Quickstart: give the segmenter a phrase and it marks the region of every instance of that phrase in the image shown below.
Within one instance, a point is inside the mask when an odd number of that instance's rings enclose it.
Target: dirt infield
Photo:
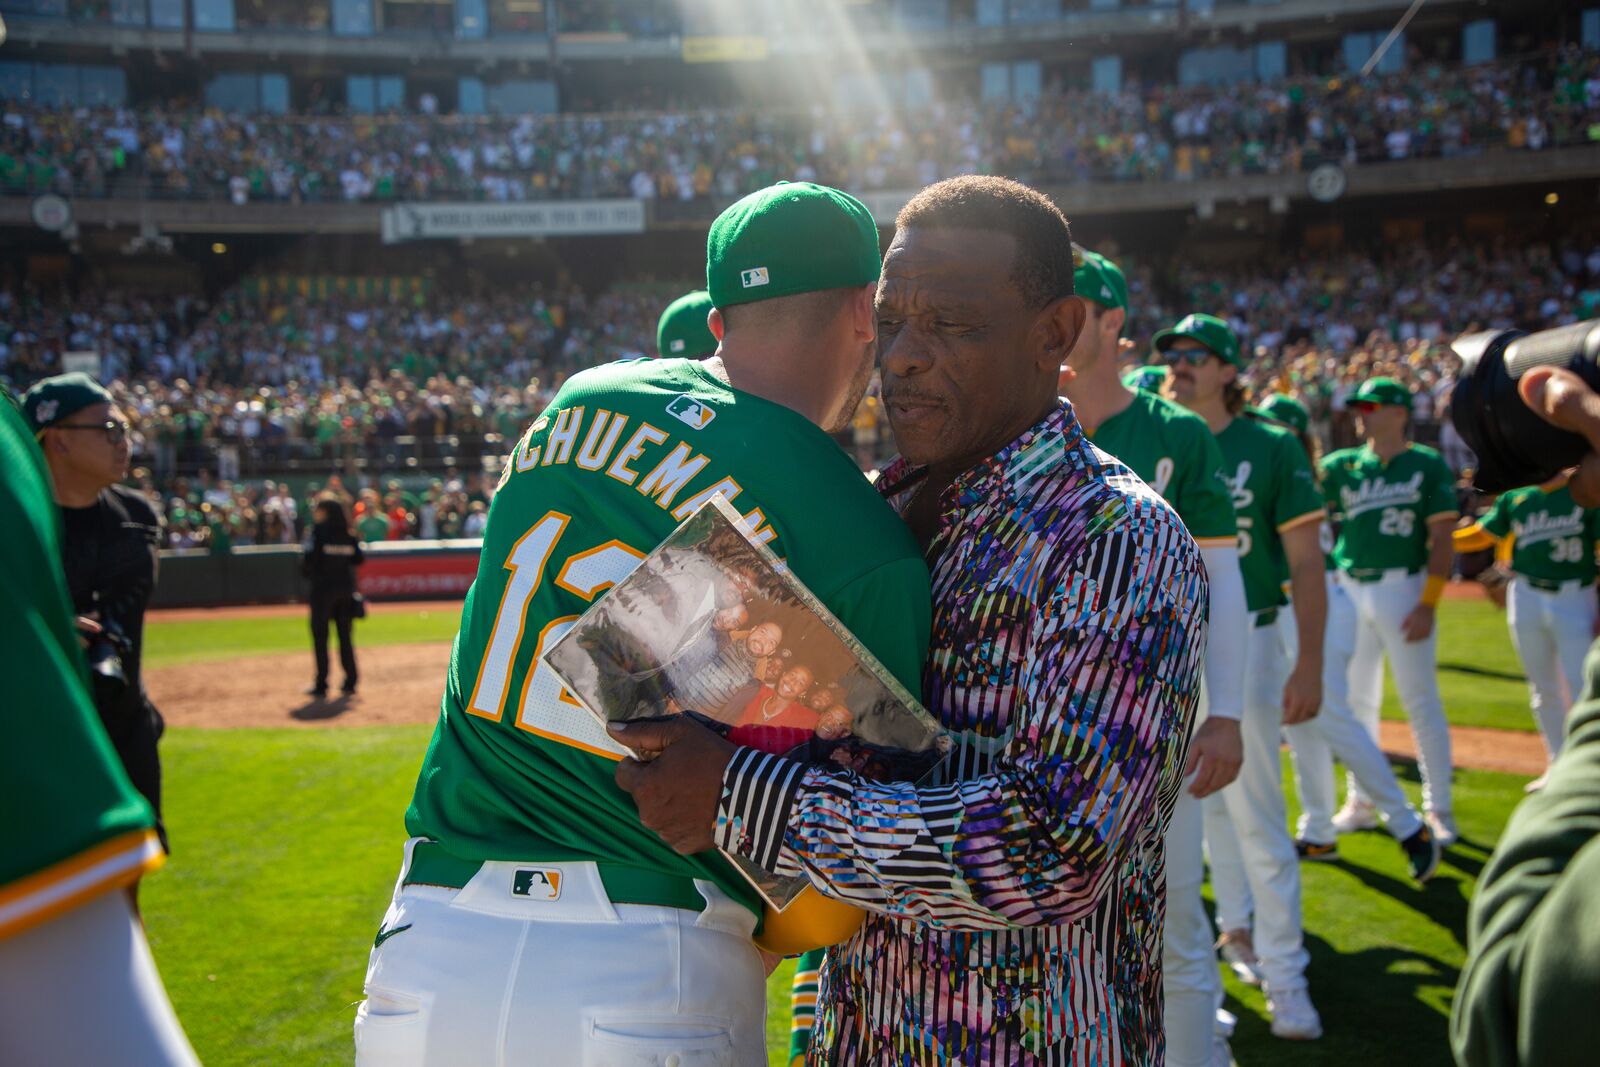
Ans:
[[[147,615],[147,624],[158,624],[162,622],[295,616],[305,616],[308,610],[304,602],[266,605],[245,605],[215,608],[170,608],[151,610]],[[368,602],[368,612],[375,614],[396,614],[437,612],[459,617],[463,603],[459,598],[452,600]]]
[[[151,696],[172,726],[210,728],[302,726],[351,726],[432,723],[437,715],[450,646],[446,643],[383,646],[358,653],[362,682],[355,697],[317,701],[302,693],[312,680],[312,666],[308,654],[251,657],[225,663],[189,664],[146,671]],[[1539,737],[1534,733],[1455,726],[1452,730],[1455,763],[1462,767],[1536,776],[1545,770],[1545,754]],[[1382,722],[1382,748],[1393,755],[1413,760],[1416,749],[1406,723]],[[334,685],[340,680],[335,666]]]
[[[357,726],[432,722],[436,718],[450,651],[449,643],[388,645],[357,652],[362,684],[354,697],[316,700],[303,694],[313,680],[314,669],[309,652],[152,668],[145,672],[149,693],[170,725],[212,728],[303,726]],[[335,650],[331,684],[337,688],[341,680]]]

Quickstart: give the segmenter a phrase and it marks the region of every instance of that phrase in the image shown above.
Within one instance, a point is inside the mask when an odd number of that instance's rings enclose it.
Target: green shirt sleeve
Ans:
[[[1486,514],[1478,522],[1484,531],[1497,538],[1504,538],[1511,533],[1511,512],[1518,494],[1514,489],[1500,494]]]
[[[0,893],[9,905],[0,916],[0,938],[49,916],[64,882],[71,881],[89,891],[104,891],[130,882],[162,860],[150,807],[129,783],[92,703],[60,565],[58,521],[40,455],[16,413],[0,399],[0,587],[0,665],[8,684],[0,715],[7,743],[0,745],[0,810],[31,815],[9,821],[7,845],[0,853]],[[77,862],[91,853],[95,857],[87,875]]]
[[[1327,510],[1305,452],[1292,437],[1285,435],[1277,438],[1278,452],[1276,459],[1278,490],[1274,495],[1274,512],[1272,520],[1276,529],[1283,530],[1310,515]]]
[[[1194,539],[1200,542],[1223,540],[1233,543],[1237,537],[1237,522],[1232,497],[1223,473],[1224,460],[1215,438],[1202,424],[1197,424],[1197,430],[1186,452],[1187,456],[1197,457],[1186,462],[1178,479],[1172,504]]]
[[[1319,464],[1320,482],[1324,503],[1331,517],[1336,518],[1341,515],[1341,505],[1338,489],[1341,478],[1340,466],[1335,455],[1323,456]]]
[[[931,625],[931,590],[927,568],[919,558],[902,558],[878,567],[842,586],[827,602],[830,609],[855,636],[918,701],[922,700],[922,673],[928,650]]]
[[[1423,514],[1424,521],[1443,515],[1459,515],[1459,505],[1455,492],[1454,476],[1442,459],[1433,456],[1433,461],[1429,463]]]
[[[1469,914],[1469,951],[1450,1024],[1457,1062],[1474,1067],[1591,1063],[1600,1040],[1600,895],[1594,891],[1600,884],[1600,649],[1592,647],[1585,665],[1585,699],[1570,712],[1568,737],[1542,791],[1527,798],[1514,812],[1478,884]]]

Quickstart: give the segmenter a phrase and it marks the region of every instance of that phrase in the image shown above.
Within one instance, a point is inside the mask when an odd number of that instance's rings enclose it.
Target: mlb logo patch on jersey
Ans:
[[[686,394],[675,397],[666,407],[668,413],[691,428],[697,430],[703,429],[715,418],[716,412],[707,405]]]
[[[742,286],[746,289],[762,286],[769,284],[769,278],[768,269],[764,267],[757,267],[745,270],[741,273]]]
[[[514,873],[512,895],[536,900],[553,901],[559,899],[562,876],[560,869],[552,868],[519,868]]]

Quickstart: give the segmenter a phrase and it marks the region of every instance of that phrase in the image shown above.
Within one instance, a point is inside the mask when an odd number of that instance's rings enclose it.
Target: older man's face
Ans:
[[[928,230],[912,228],[898,232],[886,256],[877,304],[884,401],[900,452],[912,462],[955,474],[999,450],[1031,425],[1054,399],[1059,364],[1076,339],[1076,332],[1047,360],[1036,328],[1042,309],[1029,305],[1012,279],[1018,249],[1011,235],[975,230]]]

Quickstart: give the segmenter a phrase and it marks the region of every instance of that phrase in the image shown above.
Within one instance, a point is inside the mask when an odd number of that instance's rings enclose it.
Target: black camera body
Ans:
[[[132,653],[132,643],[115,623],[106,620],[99,632],[89,636],[86,654],[92,677],[97,687],[119,690],[129,685],[122,658]]]
[[[1584,436],[1555,428],[1524,404],[1516,388],[1523,374],[1536,367],[1549,366],[1570,370],[1600,392],[1600,318],[1530,334],[1518,330],[1492,331],[1463,336],[1451,346],[1463,362],[1462,372],[1452,392],[1451,417],[1458,432],[1478,458],[1473,485],[1482,492],[1493,493],[1546,481],[1578,463],[1590,448]]]

